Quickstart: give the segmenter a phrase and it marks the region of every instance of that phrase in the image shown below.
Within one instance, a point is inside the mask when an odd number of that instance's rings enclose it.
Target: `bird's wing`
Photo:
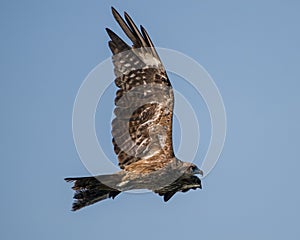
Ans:
[[[189,176],[187,177],[183,175],[182,176],[172,183],[159,189],[160,190],[156,190],[153,192],[160,194],[158,195],[163,196],[165,202],[166,202],[172,198],[177,192],[186,192],[192,189],[195,190],[198,188],[202,189],[201,180],[196,176]]]
[[[125,21],[114,8],[111,9],[114,17],[133,44],[131,48],[117,35],[109,29],[106,29],[110,39],[109,46],[113,54],[114,71],[116,76],[115,83],[119,89],[116,94],[114,111],[115,117],[112,122],[112,131],[114,150],[118,157],[120,168],[134,171],[134,167],[137,162],[141,165],[141,160],[152,163],[157,167],[163,161],[167,161],[174,156],[172,144],[172,122],[174,98],[172,87],[165,70],[151,40],[145,29],[141,25],[141,33],[127,13],[125,11]]]

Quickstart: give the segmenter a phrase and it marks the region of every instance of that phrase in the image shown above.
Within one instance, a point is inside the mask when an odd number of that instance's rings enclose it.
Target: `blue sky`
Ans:
[[[1,119],[0,130],[1,175],[0,239],[90,239],[95,238],[108,239],[221,239],[296,239],[300,238],[299,219],[300,212],[299,171],[300,163],[298,154],[300,129],[299,96],[300,35],[299,30],[300,14],[300,2],[293,0],[213,1],[202,0],[177,2],[171,1],[63,1],[0,1],[1,46],[0,64],[1,70],[0,93]],[[71,186],[63,181],[63,177],[89,175],[77,154],[72,135],[72,110],[77,91],[88,72],[100,62],[110,56],[104,27],[110,27],[120,33],[111,15],[110,8],[113,4],[120,11],[128,11],[136,22],[145,26],[156,46],[178,50],[193,58],[203,65],[214,79],[222,95],[226,109],[228,123],[226,143],[218,164],[203,181],[203,190],[176,195],[167,205],[155,194],[122,194],[113,201],[107,200],[75,213],[70,211],[72,196]],[[113,88],[105,99],[114,98]],[[109,143],[111,136],[104,136]],[[179,134],[174,134],[177,142]]]

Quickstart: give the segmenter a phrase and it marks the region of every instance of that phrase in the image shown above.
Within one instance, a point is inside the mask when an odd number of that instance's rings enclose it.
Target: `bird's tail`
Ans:
[[[109,186],[114,186],[112,185],[102,183],[114,182],[119,180],[117,175],[106,175],[94,177],[83,177],[67,178],[63,179],[68,182],[74,182],[74,186],[72,188],[75,192],[73,197],[75,200],[72,206],[72,210],[75,211],[80,209],[84,207],[105,199],[110,198],[114,199],[121,191],[117,190]],[[104,181],[100,180],[104,178]]]

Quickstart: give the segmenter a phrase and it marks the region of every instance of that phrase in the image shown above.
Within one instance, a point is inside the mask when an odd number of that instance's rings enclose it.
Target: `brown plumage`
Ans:
[[[73,211],[77,210],[83,207],[108,198],[114,198],[123,191],[134,189],[148,189],[164,197],[164,201],[168,201],[176,192],[185,192],[191,189],[201,188],[201,180],[193,174],[202,174],[201,170],[194,164],[182,161],[176,158],[173,151],[172,138],[172,125],[174,98],[172,87],[162,63],[146,30],[141,25],[141,32],[136,26],[129,15],[125,12],[125,21],[116,10],[112,8],[113,16],[132,43],[132,48],[110,29],[106,29],[110,39],[108,43],[113,55],[114,72],[116,76],[115,84],[118,88],[115,99],[115,107],[114,111],[115,117],[112,122],[112,131],[114,150],[117,155],[121,171],[114,174],[91,177],[71,178],[66,178],[65,181],[74,181],[73,189],[76,191],[74,196]]]

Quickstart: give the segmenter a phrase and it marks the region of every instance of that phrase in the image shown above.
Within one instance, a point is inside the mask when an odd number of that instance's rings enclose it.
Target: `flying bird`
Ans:
[[[112,59],[114,67],[115,83],[118,89],[116,93],[114,113],[115,117],[112,122],[112,141],[119,163],[120,171],[113,174],[85,177],[76,177],[64,178],[68,182],[75,182],[73,187],[75,191],[72,209],[74,211],[108,198],[114,198],[122,192],[135,189],[148,189],[162,196],[166,203],[176,192],[186,192],[192,189],[202,188],[200,179],[195,174],[204,174],[195,164],[182,161],[175,156],[172,141],[172,126],[174,102],[173,88],[159,56],[146,30],[141,26],[139,30],[128,14],[124,12],[124,19],[112,6],[112,13],[115,19],[132,43],[131,47],[111,30],[105,28],[110,38],[108,45],[113,55]]]

